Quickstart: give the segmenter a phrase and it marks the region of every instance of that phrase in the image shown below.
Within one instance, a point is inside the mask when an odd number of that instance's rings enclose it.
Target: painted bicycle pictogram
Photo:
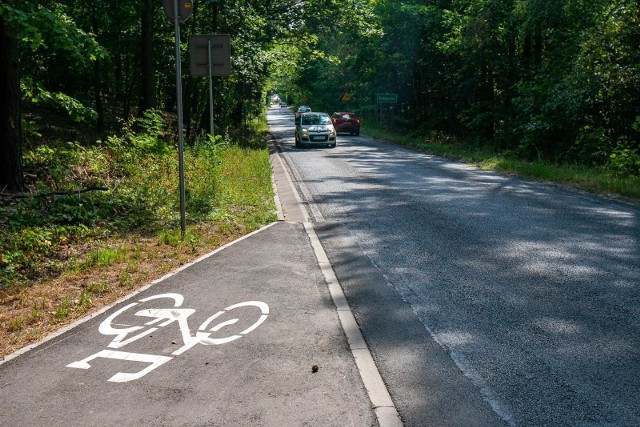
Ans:
[[[115,336],[107,346],[109,349],[102,350],[84,359],[68,364],[69,368],[87,369],[91,368],[90,362],[98,358],[105,358],[146,363],[150,365],[139,371],[131,373],[119,372],[112,376],[108,381],[115,382],[126,382],[139,379],[169,361],[198,344],[207,345],[219,345],[228,343],[240,338],[253,331],[265,321],[269,313],[269,308],[266,303],[258,301],[245,301],[227,307],[206,319],[192,336],[188,319],[196,310],[189,308],[181,308],[185,297],[176,293],[166,293],[144,298],[124,306],[106,318],[99,326],[99,332],[104,335]],[[171,353],[171,356],[121,351],[111,349],[119,349],[149,335],[175,322],[181,331],[182,345]],[[219,321],[222,316],[240,308],[252,308],[251,315],[258,315],[256,320],[241,331],[227,336],[218,336],[220,331],[239,322],[241,318],[237,317],[224,321]],[[137,317],[151,319],[140,325],[125,321],[121,323],[121,318],[133,319],[129,311],[140,304],[163,299],[172,300],[173,308],[153,308],[139,310],[132,314]]]

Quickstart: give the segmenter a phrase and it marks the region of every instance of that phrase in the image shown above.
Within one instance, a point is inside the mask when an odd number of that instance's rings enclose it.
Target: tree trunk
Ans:
[[[93,72],[93,85],[96,110],[98,115],[97,124],[97,128],[98,132],[102,132],[105,128],[105,123],[104,110],[101,95],[101,59],[97,59],[94,61]],[[99,27],[97,19],[98,14],[97,7],[94,6],[92,24],[94,34],[98,34]]]
[[[535,27],[534,44],[534,63],[536,70],[540,69],[542,65],[543,47],[543,27],[541,22],[537,22]]]
[[[149,109],[156,107],[155,84],[153,62],[153,0],[144,0],[144,2],[141,19],[141,78],[142,94],[140,106],[140,114]]]
[[[24,191],[24,180],[22,166],[22,156],[21,139],[22,135],[21,126],[19,68],[16,39],[10,35],[4,21],[0,16],[0,191],[7,189],[11,191]]]

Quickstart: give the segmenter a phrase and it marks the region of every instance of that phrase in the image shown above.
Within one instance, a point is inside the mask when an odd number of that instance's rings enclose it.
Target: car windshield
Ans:
[[[353,114],[345,113],[339,115],[339,118],[346,119],[353,119],[357,117]]]
[[[327,125],[332,123],[328,115],[312,114],[304,114],[301,119],[301,124],[306,125]]]

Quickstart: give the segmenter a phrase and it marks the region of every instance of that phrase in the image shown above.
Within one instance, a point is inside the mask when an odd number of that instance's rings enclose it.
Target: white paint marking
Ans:
[[[402,422],[389,393],[358,326],[333,269],[315,231],[312,223],[305,222],[304,226],[310,240],[320,267],[322,271],[330,293],[338,312],[340,322],[347,339],[357,367],[370,400],[373,406],[380,427],[402,427]]]
[[[151,365],[135,373],[127,373],[119,372],[111,377],[108,381],[113,382],[126,382],[138,379],[172,359],[171,357],[164,356],[125,352],[109,350],[102,350],[82,360],[67,365],[67,367],[83,369],[88,369],[91,367],[88,362],[98,358],[105,358],[130,361],[146,363]]]
[[[162,282],[172,277],[198,263],[228,248],[233,245],[249,238],[277,224],[277,222],[273,222],[263,227],[224,245],[208,253],[201,256],[193,261],[188,263],[141,287],[124,297],[117,300],[112,303],[101,308],[95,312],[88,315],[50,334],[37,343],[28,345],[10,354],[6,355],[0,359],[0,365],[5,363],[40,346],[45,343],[71,330],[85,322],[110,310],[114,307],[149,289],[153,286]],[[124,327],[129,325],[120,325]]]
[[[174,299],[174,307],[179,307],[184,299],[182,295],[169,293],[156,295],[142,299],[138,302],[129,304],[121,308],[106,318],[99,326],[99,332],[105,335],[116,335],[108,347],[119,348],[136,340],[148,335],[162,327],[167,326],[174,322],[178,324],[184,345],[173,352],[172,355],[180,355],[197,344],[210,345],[216,345],[228,343],[242,337],[256,328],[265,321],[270,310],[266,303],[258,301],[248,301],[235,304],[230,306],[208,318],[200,327],[195,336],[191,336],[188,319],[196,310],[187,308],[149,309],[140,310],[135,313],[135,316],[154,318],[144,325],[148,326],[156,323],[158,327],[148,329],[126,339],[127,335],[145,328],[138,326],[134,326],[122,328],[114,328],[111,323],[119,315],[140,303],[163,298]],[[67,367],[83,369],[89,369],[91,360],[99,357],[150,363],[150,366],[136,373],[119,373],[110,378],[110,382],[125,382],[141,378],[149,372],[170,360],[171,357],[107,350],[103,350],[82,360],[71,363]],[[262,313],[256,322],[239,334],[223,338],[210,338],[211,332],[205,331],[210,323],[218,317],[236,308],[249,306],[257,307]],[[235,318],[219,323],[210,330],[216,332],[227,326],[237,323],[239,319]]]
[[[228,321],[220,323],[211,329],[212,332],[216,332],[218,331],[224,327],[237,323],[239,319],[233,319]]]

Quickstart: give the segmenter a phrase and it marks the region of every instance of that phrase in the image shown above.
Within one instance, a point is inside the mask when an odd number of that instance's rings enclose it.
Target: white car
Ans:
[[[296,147],[308,145],[327,145],[333,148],[336,146],[336,132],[331,119],[327,113],[315,112],[306,112],[297,117],[295,121],[296,124],[294,137]]]

